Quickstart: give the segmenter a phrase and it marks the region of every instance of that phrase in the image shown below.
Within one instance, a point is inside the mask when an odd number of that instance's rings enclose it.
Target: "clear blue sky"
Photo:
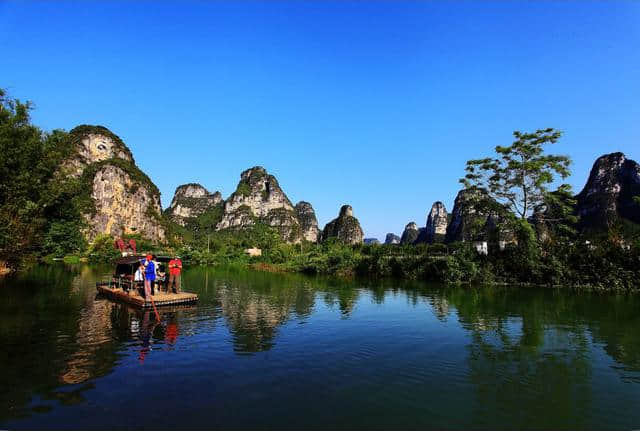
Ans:
[[[315,207],[321,227],[336,215],[341,204],[350,203],[368,236],[383,239],[387,231],[399,234],[409,220],[423,225],[432,202],[442,200],[450,212],[467,159],[491,155],[494,146],[510,144],[512,131],[554,127],[566,132],[554,151],[570,155],[574,161],[571,183],[579,192],[597,155],[620,150],[636,160],[640,159],[640,2],[466,2],[253,2],[235,1],[223,2],[8,2],[0,0],[0,85],[14,97],[35,101],[34,122],[47,130],[84,124],[103,124],[125,140],[140,166],[161,189],[164,207],[168,205],[176,185],[196,181],[226,197],[235,189],[241,170],[260,164],[276,175],[291,201],[308,200]]]

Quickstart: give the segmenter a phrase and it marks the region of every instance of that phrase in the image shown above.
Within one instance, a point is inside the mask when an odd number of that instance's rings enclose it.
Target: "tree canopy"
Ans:
[[[61,161],[67,154],[69,140],[66,132],[59,130],[46,133],[31,123],[30,112],[32,108],[31,103],[9,98],[4,90],[0,89],[0,173],[0,260],[14,267],[27,255],[44,252],[59,255],[75,251],[83,246],[83,238],[80,232],[81,226],[80,214],[71,203],[71,199],[77,192],[77,188],[69,187],[70,179],[62,177],[56,180],[55,173]]]
[[[521,219],[527,219],[532,213],[534,209],[544,203],[549,191],[548,187],[555,181],[557,176],[564,179],[570,175],[569,167],[571,163],[569,156],[559,155],[549,155],[544,153],[544,146],[556,143],[562,135],[561,131],[551,128],[537,130],[531,133],[517,131],[513,133],[515,140],[510,146],[495,146],[496,156],[481,159],[469,160],[466,165],[466,176],[459,181],[467,187],[478,187],[486,190],[490,196],[508,208]],[[562,185],[564,191],[568,185]]]

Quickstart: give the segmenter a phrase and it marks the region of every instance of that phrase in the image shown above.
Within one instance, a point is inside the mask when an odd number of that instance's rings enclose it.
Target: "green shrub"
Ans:
[[[87,254],[87,258],[92,262],[110,262],[120,257],[120,252],[114,248],[114,240],[109,234],[99,234],[88,247]]]

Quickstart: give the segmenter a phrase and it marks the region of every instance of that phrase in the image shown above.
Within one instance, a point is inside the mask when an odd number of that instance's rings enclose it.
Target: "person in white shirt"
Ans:
[[[138,270],[135,272],[134,277],[134,285],[136,289],[143,285],[144,281],[144,275],[145,269],[144,265],[140,264]]]

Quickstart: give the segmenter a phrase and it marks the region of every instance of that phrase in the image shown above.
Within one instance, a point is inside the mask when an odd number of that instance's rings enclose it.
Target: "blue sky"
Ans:
[[[14,97],[35,102],[34,122],[45,129],[70,129],[79,124],[102,124],[122,137],[132,150],[138,164],[161,189],[163,205],[167,207],[177,185],[196,181],[227,196],[235,189],[241,170],[261,164],[274,174],[292,201],[307,200],[314,205],[321,227],[336,215],[342,203],[351,204],[368,237],[383,238],[388,231],[399,234],[409,220],[423,226],[433,201],[442,200],[450,212],[467,159],[489,156],[495,145],[509,145],[512,131],[554,127],[566,133],[552,151],[570,155],[574,161],[571,184],[580,191],[596,156],[619,150],[638,161],[640,153],[640,2],[385,2],[381,1],[205,2],[0,2],[0,85]]]

